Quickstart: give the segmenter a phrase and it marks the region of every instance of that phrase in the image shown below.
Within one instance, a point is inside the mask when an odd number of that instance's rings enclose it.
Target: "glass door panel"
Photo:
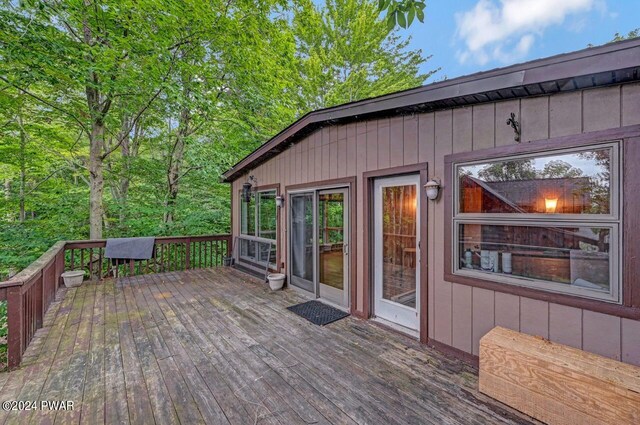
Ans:
[[[348,264],[347,258],[348,252],[348,242],[347,189],[324,191],[318,193],[317,213],[318,235],[319,291],[319,296],[339,305],[347,306],[349,293],[345,292],[347,275],[346,271]]]
[[[382,239],[383,255],[383,283],[382,294],[383,298],[412,308],[416,307],[416,238],[417,234],[416,207],[417,199],[415,185],[405,185],[401,186],[382,187],[383,219]]]
[[[418,261],[419,257],[419,198],[418,194],[419,176],[415,175],[381,179],[376,181],[374,187],[374,245],[375,293],[374,306],[376,316],[412,329],[418,329],[419,271]]]
[[[290,199],[290,228],[291,282],[292,284],[308,291],[315,292],[314,283],[314,274],[315,269],[314,264],[315,255],[314,238],[314,193],[293,194]]]

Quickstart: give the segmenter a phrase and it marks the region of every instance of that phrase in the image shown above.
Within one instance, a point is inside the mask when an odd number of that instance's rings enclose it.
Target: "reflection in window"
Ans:
[[[621,225],[617,194],[621,187],[618,174],[618,143],[608,143],[596,147],[520,156],[478,163],[455,164],[456,181],[453,223],[455,237],[453,263],[454,273],[472,276],[507,284],[512,284],[616,302],[620,302],[619,259],[619,230]]]
[[[417,260],[416,256],[417,224],[417,196],[416,185],[383,187],[382,192],[383,219],[382,226],[383,270],[383,298],[412,308],[416,308],[416,274]]]
[[[563,284],[588,290],[608,293],[610,289],[610,229],[604,228],[557,226],[493,225],[464,223],[459,225],[458,237],[461,269],[472,270],[509,275]]]
[[[610,184],[611,148],[530,158],[511,159],[495,162],[462,166],[458,168],[460,213],[544,213],[567,214],[610,214],[611,197],[610,192]]]
[[[241,233],[245,235],[255,235],[255,197],[252,193],[249,202],[245,202],[241,200]]]
[[[258,192],[258,201],[257,205],[258,211],[258,236],[264,238],[274,240],[276,239],[276,233],[277,209],[275,201],[276,194],[274,190],[267,192]]]

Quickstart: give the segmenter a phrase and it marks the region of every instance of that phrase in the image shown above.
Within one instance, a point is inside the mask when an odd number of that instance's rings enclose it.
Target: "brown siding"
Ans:
[[[578,308],[551,303],[549,306],[549,340],[581,349],[582,347],[582,310]]]
[[[390,160],[389,167],[395,167],[403,165],[404,154],[403,133],[403,117],[401,116],[390,118]]]
[[[403,130],[404,142],[404,148],[403,152],[404,156],[404,165],[414,164],[418,162],[418,115],[404,116],[404,126]]]
[[[428,163],[429,178],[444,178],[444,156],[448,154],[515,144],[513,129],[505,123],[512,111],[521,123],[522,143],[542,139],[640,123],[640,83],[628,85],[490,103],[423,114],[400,116],[324,127],[306,136],[303,140],[252,171],[261,186],[280,182],[282,190],[288,185],[337,178],[356,177],[356,188],[363,187],[362,172],[418,163]],[[428,202],[427,232],[428,280],[428,334],[431,339],[477,355],[479,340],[488,330],[497,325],[550,338],[555,341],[640,365],[640,322],[496,291],[447,282],[444,278],[444,201]],[[356,246],[358,250],[356,291],[357,313],[364,309],[363,255],[367,255],[364,245],[364,198],[361,190],[356,190]],[[232,207],[234,236],[239,232],[239,210],[237,196]],[[280,215],[281,249],[286,247],[285,214]],[[245,175],[233,183],[234,194],[238,192],[246,179]],[[286,262],[284,251],[280,257]]]
[[[521,120],[520,120],[522,136],[521,141],[526,142],[537,140],[544,139],[549,137],[549,96],[522,99],[521,104]],[[505,117],[505,123],[507,118]]]
[[[472,346],[473,350],[472,354],[478,355],[478,350],[480,338],[481,338],[495,326],[495,301],[494,292],[486,289],[473,287],[472,297],[473,295],[472,318]]]
[[[500,326],[517,331],[520,331],[520,301],[518,296],[510,294],[498,292],[494,292],[495,296],[495,325]]]
[[[620,86],[616,87],[605,88],[583,91],[583,128],[584,132],[603,130],[620,126],[621,119],[620,110]]]
[[[495,117],[495,111],[496,107],[495,103],[488,103],[490,104],[475,105],[473,109],[472,125],[473,129],[473,149],[475,150],[495,147],[495,126],[496,122]],[[495,125],[487,125],[487,123],[492,123]]]
[[[598,354],[620,360],[621,356],[621,319],[610,315],[585,310],[583,313],[583,349]]]
[[[452,302],[453,306],[452,313],[452,343],[453,347],[467,352],[472,352],[472,287],[454,283],[452,289]]]
[[[548,338],[549,320],[549,303],[543,301],[520,297],[520,331],[528,334],[540,336],[544,338]]]
[[[622,125],[624,126],[640,124],[640,84],[630,84],[622,87]]]
[[[582,92],[574,92],[572,93],[561,94],[551,97],[550,102],[549,118],[550,136],[555,137],[577,134],[582,131]]]

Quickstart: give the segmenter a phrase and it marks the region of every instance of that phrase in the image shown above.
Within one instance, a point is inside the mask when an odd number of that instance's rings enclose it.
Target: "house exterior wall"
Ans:
[[[363,172],[427,162],[429,177],[444,177],[444,155],[515,144],[514,132],[505,122],[513,111],[521,124],[521,143],[640,124],[640,84],[635,83],[552,95],[488,103],[427,113],[364,121],[325,127],[315,131],[288,149],[251,171],[260,186],[280,183],[281,193],[290,185],[350,177],[356,177],[356,214],[357,238],[354,242],[358,253],[356,273],[356,314],[362,312],[364,304],[364,233]],[[535,335],[628,363],[640,365],[640,321],[615,316],[496,291],[446,281],[444,277],[444,201],[427,203],[428,240],[427,249],[428,266],[425,271],[428,277],[428,335],[430,339],[477,356],[480,338],[496,325]],[[232,182],[233,235],[239,235],[239,206],[238,193],[246,179],[246,175]],[[286,260],[286,214],[281,214],[279,223],[281,262]]]

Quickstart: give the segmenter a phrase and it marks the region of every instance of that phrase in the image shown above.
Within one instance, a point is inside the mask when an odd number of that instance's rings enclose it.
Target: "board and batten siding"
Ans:
[[[280,183],[281,192],[289,185],[355,176],[357,187],[356,207],[357,221],[357,310],[363,311],[363,253],[364,215],[362,174],[367,171],[427,162],[430,177],[442,178],[444,173],[444,155],[514,144],[514,132],[505,122],[513,111],[521,125],[521,143],[630,125],[640,124],[640,84],[635,83],[566,93],[481,104],[427,113],[400,116],[329,126],[317,130],[280,154],[251,171],[261,185]],[[428,202],[428,337],[477,356],[480,337],[497,325],[545,338],[628,363],[640,365],[640,322],[572,307],[445,281],[444,276],[444,201]],[[246,175],[233,182],[233,235],[239,234],[239,206],[237,194],[246,179]],[[286,260],[286,214],[281,214],[281,262]]]

